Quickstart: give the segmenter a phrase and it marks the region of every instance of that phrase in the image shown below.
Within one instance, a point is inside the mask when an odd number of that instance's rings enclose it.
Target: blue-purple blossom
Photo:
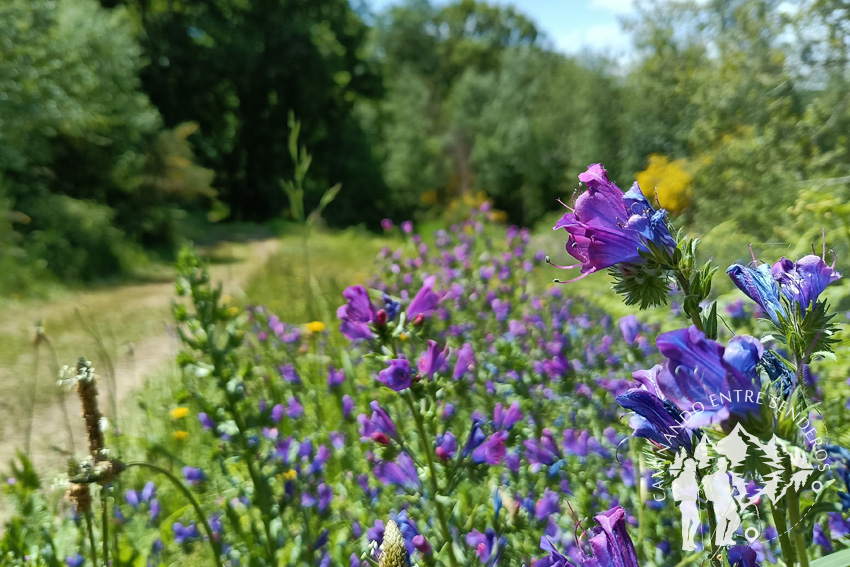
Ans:
[[[436,441],[437,446],[435,452],[438,458],[444,461],[452,458],[455,454],[457,450],[457,441],[455,435],[450,432],[437,434]]]
[[[781,304],[779,286],[775,280],[768,265],[763,263],[754,268],[743,266],[739,264],[733,264],[727,270],[727,274],[741,291],[761,307],[775,325],[779,325],[779,315],[786,319],[788,315],[785,306]]]
[[[640,331],[640,323],[635,315],[628,315],[621,318],[619,322],[619,326],[624,340],[628,345],[633,346],[636,342],[637,336]]]
[[[68,567],[81,567],[84,565],[85,561],[84,557],[78,553],[74,555],[65,557],[65,562]]]
[[[346,378],[344,370],[341,369],[337,370],[333,365],[329,365],[328,370],[328,376],[327,383],[329,388],[334,388],[343,384]]]
[[[475,355],[471,345],[468,343],[464,343],[462,347],[458,350],[456,362],[453,371],[453,379],[458,380],[474,370],[475,366]]]
[[[466,442],[462,451],[462,457],[466,458],[485,441],[486,435],[481,429],[481,424],[483,420],[473,417],[471,430]]]
[[[760,380],[755,369],[764,352],[761,342],[748,335],[734,336],[726,347],[708,338],[694,326],[659,335],[656,343],[662,354],[668,358],[667,364],[657,375],[657,385],[662,394],[683,412],[690,412],[688,422],[691,427],[700,427],[712,423],[724,422],[731,417],[745,418],[749,413],[759,411]]]
[[[373,440],[386,445],[390,439],[397,439],[397,429],[393,421],[377,401],[372,401],[369,406],[373,411],[370,419],[364,414],[360,414],[357,419],[361,427],[359,432],[362,441]]]
[[[372,339],[374,334],[369,325],[375,320],[376,312],[365,286],[360,285],[348,287],[343,293],[343,297],[347,300],[346,304],[339,307],[337,311],[337,315],[341,322],[340,329],[341,333],[351,340],[362,339]]]
[[[181,522],[175,522],[172,526],[172,530],[174,534],[174,539],[176,543],[181,544],[187,543],[192,540],[199,538],[200,534],[194,521],[184,526]]]
[[[411,386],[412,379],[409,360],[402,358],[389,360],[389,366],[379,373],[377,380],[391,389],[398,392],[407,389]]]
[[[188,483],[193,485],[197,485],[203,482],[206,478],[204,472],[199,468],[188,466],[184,466],[182,469],[182,473],[184,478]]]
[[[476,463],[486,463],[490,465],[496,465],[501,463],[504,459],[506,452],[505,442],[509,435],[507,431],[496,431],[474,450],[472,452],[472,460]]]
[[[422,287],[417,293],[409,305],[406,313],[408,321],[413,321],[417,315],[421,315],[426,318],[432,315],[438,305],[444,297],[433,291],[436,276],[429,276],[424,281]]]
[[[406,452],[400,452],[395,461],[386,462],[382,461],[377,463],[373,470],[375,477],[383,483],[396,485],[408,489],[417,489],[421,484],[412,459]]]
[[[542,497],[536,502],[535,509],[535,516],[538,521],[546,520],[549,516],[560,513],[559,494],[546,488]]]
[[[445,366],[448,349],[441,350],[435,340],[428,340],[428,349],[423,353],[418,362],[418,368],[420,376],[431,378],[436,373],[442,371],[444,364]]]
[[[648,252],[647,241],[661,248],[673,249],[677,246],[667,226],[663,209],[655,211],[636,184],[625,194],[610,180],[601,164],[593,164],[585,172],[579,175],[579,180],[587,186],[588,190],[578,197],[571,212],[565,213],[555,226],[554,230],[564,228],[569,235],[565,250],[581,263],[566,268],[581,267],[582,274],[576,280],[602,269],[621,263],[644,263],[641,252]]]
[[[581,565],[588,567],[639,567],[638,561],[634,546],[626,528],[625,511],[622,507],[616,506],[608,511],[594,517],[599,526],[594,527],[589,540],[590,554],[579,548]]]
[[[652,392],[644,389],[631,389],[624,394],[619,396],[615,399],[621,406],[634,412],[629,421],[634,436],[645,438],[660,446],[673,452],[678,452],[679,448],[684,447],[690,453],[692,449],[691,437],[693,433],[685,426],[682,413],[672,402],[661,398]]]
[[[497,565],[502,555],[507,542],[505,536],[499,537],[492,528],[487,528],[484,534],[475,529],[466,536],[466,544],[474,548],[479,559],[484,566],[489,567]]]
[[[812,303],[816,302],[819,296],[829,284],[839,279],[841,275],[834,270],[835,264],[835,258],[832,266],[828,266],[822,258],[812,254],[793,262],[784,257],[772,266],[771,273],[774,279],[779,283],[781,292],[788,300],[797,305],[805,312]]]
[[[525,455],[531,465],[534,473],[542,465],[552,465],[563,458],[560,450],[549,428],[544,428],[542,432],[542,438],[538,441],[531,439],[524,441]]]
[[[201,425],[204,430],[213,430],[216,428],[216,424],[205,412],[200,412],[198,415],[198,419]]]
[[[293,364],[289,363],[279,367],[279,371],[282,377],[285,381],[294,385],[301,385],[301,380]]]
[[[494,426],[498,429],[510,430],[516,423],[522,419],[523,415],[518,402],[514,400],[507,410],[503,410],[502,403],[497,403],[494,410]]]
[[[347,394],[342,397],[342,405],[343,417],[347,419],[349,418],[354,408],[355,404],[353,398]]]

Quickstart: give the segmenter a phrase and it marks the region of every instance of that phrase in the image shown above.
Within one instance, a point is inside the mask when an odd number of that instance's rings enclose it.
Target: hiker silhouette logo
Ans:
[[[704,435],[691,457],[684,449],[680,450],[670,468],[672,478],[671,493],[682,515],[682,551],[693,551],[697,549],[696,537],[700,523],[700,495],[706,507],[710,507],[716,520],[716,526],[711,536],[718,547],[735,545],[734,537],[747,518],[752,518],[743,529],[744,537],[751,542],[758,538],[761,532],[757,506],[764,497],[774,504],[785,495],[790,486],[799,489],[805,485],[814,471],[809,461],[799,448],[786,446],[775,434],[767,443],[748,433],[739,423],[729,435],[714,444]],[[813,486],[817,493],[819,487]]]

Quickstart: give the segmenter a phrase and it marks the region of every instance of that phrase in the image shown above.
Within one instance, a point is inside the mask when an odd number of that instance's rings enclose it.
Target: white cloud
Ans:
[[[591,0],[589,7],[593,9],[606,11],[621,15],[631,13],[633,10],[633,0]]]

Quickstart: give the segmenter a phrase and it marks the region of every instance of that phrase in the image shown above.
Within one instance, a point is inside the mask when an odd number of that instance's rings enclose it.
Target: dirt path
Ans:
[[[37,393],[31,440],[31,456],[46,479],[63,469],[70,452],[71,438],[77,455],[85,454],[85,441],[78,401],[72,392],[67,392],[63,401],[54,383],[55,363],[47,349],[40,349],[37,366],[35,349],[28,343],[34,321],[41,320],[60,364],[72,364],[81,353],[92,360],[99,375],[106,370],[103,360],[98,361],[96,343],[84,326],[97,327],[115,367],[114,396],[110,396],[110,387],[102,381],[99,387],[102,411],[111,414],[112,401],[119,408],[127,406],[131,397],[152,374],[170,370],[179,346],[171,325],[170,305],[175,292],[171,280],[154,283],[111,287],[80,293],[56,302],[46,302],[6,311],[0,324],[0,341],[6,336],[18,341],[15,349],[6,353],[0,372],[0,387],[11,394],[0,398],[0,470],[5,471],[16,450],[25,446],[29,410],[33,391]],[[238,296],[250,278],[279,247],[277,238],[224,246],[223,253],[230,261],[212,265],[212,280],[221,281],[226,294]],[[37,367],[39,382],[33,386],[31,377]],[[62,406],[64,402],[70,417],[70,431]],[[222,248],[217,248],[216,256],[222,258]]]

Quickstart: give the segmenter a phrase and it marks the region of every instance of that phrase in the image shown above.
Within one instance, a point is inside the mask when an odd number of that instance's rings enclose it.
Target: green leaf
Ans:
[[[809,563],[810,567],[850,567],[850,549],[846,549],[818,559]]]

